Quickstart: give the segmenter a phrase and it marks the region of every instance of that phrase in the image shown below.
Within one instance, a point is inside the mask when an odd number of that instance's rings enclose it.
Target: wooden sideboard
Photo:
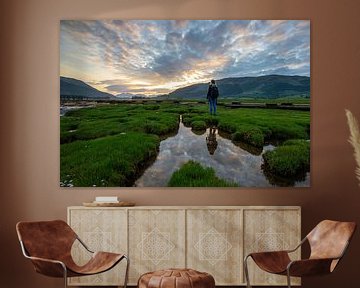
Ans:
[[[116,252],[128,254],[130,259],[129,285],[136,285],[140,275],[146,272],[167,268],[182,268],[186,267],[210,273],[214,276],[217,285],[246,285],[243,270],[243,257],[251,252],[294,248],[301,241],[301,207],[295,206],[155,206],[89,208],[81,207],[68,207],[68,223],[92,250],[98,250]],[[106,273],[91,276],[70,278],[69,285],[122,285],[126,263],[122,263]],[[286,277],[265,273],[258,268],[253,262],[249,261],[250,280],[253,285],[286,285]],[[75,242],[72,252],[74,258],[79,264],[88,261],[88,254],[79,244]],[[292,257],[299,260],[301,253],[299,249]],[[291,281],[296,285],[300,285],[300,280],[296,277]]]

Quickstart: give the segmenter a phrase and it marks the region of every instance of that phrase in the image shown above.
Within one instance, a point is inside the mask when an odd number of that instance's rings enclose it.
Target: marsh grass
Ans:
[[[109,136],[93,140],[79,141],[61,145],[61,179],[62,183],[85,187],[94,186],[132,186],[133,182],[139,177],[149,161],[155,159],[160,140],[158,136],[134,132],[123,134],[119,134],[115,136]]]
[[[286,97],[283,97],[274,99],[254,98],[245,98],[247,97],[228,99],[220,99],[220,102],[228,103],[234,101],[244,103],[254,103],[275,104],[280,104],[285,103],[290,104],[288,103],[295,104],[310,104],[310,98],[295,96],[290,96]]]
[[[161,138],[177,131],[179,120],[179,114],[174,111],[159,113],[160,105],[133,105],[116,105],[102,106],[95,108],[87,108],[69,111],[65,116],[61,117],[61,174],[60,179],[62,186],[80,186],[84,187],[93,186],[132,186],[143,171],[156,157]],[[163,106],[169,109],[169,104]]]
[[[288,140],[281,145],[275,148],[274,150],[265,152],[263,155],[264,163],[264,169],[265,169],[272,174],[281,176],[290,177],[294,177],[299,174],[303,174],[309,171],[310,167],[310,142],[305,140]]]
[[[217,177],[213,168],[204,168],[198,163],[194,161],[189,161],[183,165],[180,169],[174,172],[168,184],[169,187],[234,187],[239,186],[235,183],[231,183]]]
[[[302,111],[271,109],[251,109],[247,108],[231,109],[224,107],[218,107],[218,116],[209,115],[207,105],[189,101],[189,103],[139,103],[135,104],[125,103],[100,106],[69,111],[65,116],[61,117],[61,182],[77,186],[132,186],[136,179],[155,157],[158,149],[160,140],[175,134],[179,126],[179,115],[182,115],[184,125],[191,127],[195,133],[203,133],[207,127],[217,126],[220,133],[224,133],[236,144],[240,142],[261,149],[265,143],[275,140],[281,143],[289,139],[309,139],[310,121],[310,112]],[[277,154],[288,155],[277,158],[285,158],[304,150],[303,145],[283,145]],[[291,173],[294,168],[292,163],[283,164],[277,159],[279,169],[270,168],[277,173]],[[204,168],[207,172],[203,174],[207,180],[200,185],[206,186],[216,186],[216,183],[207,184],[209,171]]]
[[[206,130],[207,126],[205,121],[199,120],[195,120],[197,121],[193,121],[191,124],[193,130],[201,131]]]
[[[94,108],[88,108],[69,111],[65,116],[61,118],[61,143],[69,143],[78,140],[88,140],[131,131],[153,134],[160,136],[168,134],[174,131],[178,128],[179,114],[172,112],[158,112],[160,105],[151,105],[131,104],[129,105],[117,105],[105,106]]]
[[[309,139],[310,133],[310,113],[307,111],[281,110],[277,109],[259,109],[249,108],[231,109],[220,107],[218,109],[218,116],[209,116],[206,105],[202,105],[202,109],[199,109],[195,112],[188,112],[183,117],[184,125],[193,127],[198,121],[204,121],[208,127],[215,124],[221,132],[228,133],[233,141],[240,141],[258,147],[262,147],[267,142],[275,141],[282,142],[291,139]]]

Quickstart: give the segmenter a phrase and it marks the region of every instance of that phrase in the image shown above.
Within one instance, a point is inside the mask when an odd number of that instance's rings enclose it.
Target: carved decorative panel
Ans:
[[[130,258],[129,285],[136,285],[140,275],[147,272],[168,268],[190,268],[212,274],[218,286],[225,285],[230,286],[245,285],[245,279],[243,273],[243,257],[251,252],[270,250],[279,250],[293,248],[300,242],[300,222],[301,212],[300,207],[259,207],[255,206],[203,207],[152,207],[109,208],[68,207],[68,221],[71,226],[80,237],[91,249],[121,253],[127,254]],[[97,286],[122,285],[126,266],[124,261],[120,265],[105,273],[87,277],[70,278],[69,285]],[[278,286],[286,284],[286,277],[265,273],[255,266],[252,260],[248,260],[251,284],[256,285]],[[76,242],[72,251],[74,259],[78,264],[85,263],[90,255]],[[300,285],[299,279],[293,279],[293,285]],[[300,249],[293,258],[300,258]]]
[[[163,210],[153,210],[145,209],[143,210],[129,210],[129,219],[132,219],[129,223],[129,256],[131,260],[130,283],[136,283],[140,275],[146,272],[151,271],[168,268],[185,268],[185,210]]]
[[[244,211],[244,249],[245,255],[252,252],[283,250],[295,248],[299,244],[301,236],[300,225],[300,209],[269,209],[253,210],[249,209]],[[258,268],[256,264],[249,258],[249,275],[251,284],[256,285],[286,285],[286,277],[267,273]],[[292,258],[300,259],[300,249],[297,252],[293,253]],[[300,284],[299,278],[292,278],[292,284]]]
[[[205,271],[215,276],[216,285],[238,285],[242,283],[242,261],[243,257],[242,250],[242,210],[187,210],[187,267],[195,267],[200,271]]]
[[[68,216],[69,222],[74,230],[88,247],[94,251],[103,251],[119,253],[127,251],[127,215],[126,210],[116,209],[107,210],[103,209],[83,209],[81,210],[70,210]],[[123,261],[111,270],[107,272],[91,276],[69,278],[69,284],[80,285],[115,285],[113,284],[121,285],[124,280],[125,266],[125,261]],[[91,254],[83,248],[83,247],[77,240],[72,247],[72,254],[76,263],[83,264],[87,262]]]

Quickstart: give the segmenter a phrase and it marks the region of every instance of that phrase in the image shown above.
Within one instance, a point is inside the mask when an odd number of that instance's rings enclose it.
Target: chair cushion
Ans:
[[[212,275],[204,272],[200,272],[192,269],[167,269],[147,273],[142,275],[139,279],[138,284],[138,288],[189,288],[187,287],[196,288],[211,288],[215,287],[215,281]]]

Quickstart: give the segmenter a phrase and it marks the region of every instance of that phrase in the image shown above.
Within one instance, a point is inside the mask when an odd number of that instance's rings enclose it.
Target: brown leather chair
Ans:
[[[291,287],[290,276],[299,277],[321,275],[328,274],[334,271],[335,268],[343,256],[356,229],[356,223],[352,222],[341,222],[328,220],[324,220],[317,225],[301,242],[297,247],[291,250],[281,251],[275,251],[251,253],[244,258],[244,269],[247,287],[251,287],[248,273],[247,260],[250,256],[258,266],[263,270],[270,273],[282,275],[286,275],[289,288]],[[292,261],[288,254],[295,251],[307,241],[309,243],[311,251],[310,258]]]
[[[30,259],[36,271],[46,276],[64,278],[64,284],[67,288],[67,277],[71,277],[86,276],[101,273],[111,269],[123,259],[126,259],[127,263],[124,284],[124,288],[126,288],[128,276],[129,259],[126,255],[106,252],[93,252],[85,245],[67,223],[61,220],[56,220],[52,221],[28,222],[21,222],[17,223],[16,228],[22,251],[25,257]],[[78,266],[74,261],[71,255],[71,249],[73,244],[77,239],[84,247],[88,251],[92,254],[91,258],[84,266]]]

